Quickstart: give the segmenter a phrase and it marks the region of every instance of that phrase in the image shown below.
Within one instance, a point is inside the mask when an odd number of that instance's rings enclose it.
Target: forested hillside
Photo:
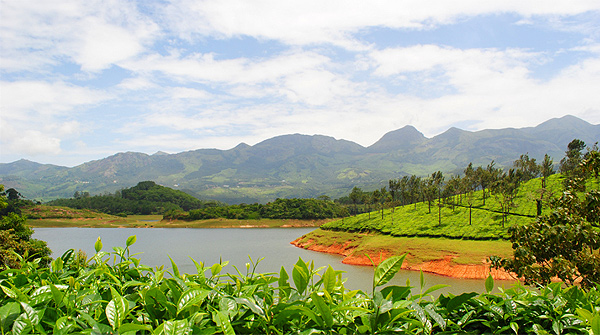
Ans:
[[[295,199],[277,199],[264,205],[259,203],[234,205],[215,207],[209,207],[201,209],[192,210],[185,212],[172,211],[164,215],[164,219],[185,220],[202,220],[218,218],[237,219],[259,219],[263,218],[274,219],[318,220],[322,219],[342,217],[348,214],[347,209],[329,200],[321,199]]]
[[[75,192],[73,198],[59,199],[54,200],[48,203],[48,205],[69,207],[79,209],[89,209],[109,214],[118,215],[129,215],[138,214],[142,215],[153,214],[163,214],[168,211],[185,210],[190,210],[222,205],[214,201],[202,201],[181,191],[158,185],[152,181],[145,181],[139,183],[134,187],[121,190],[109,195],[101,195],[91,196],[86,192]]]
[[[484,166],[494,161],[497,167],[507,167],[524,152],[541,162],[545,153],[558,162],[566,145],[575,137],[591,145],[600,138],[600,125],[593,125],[575,117],[566,116],[559,119],[552,119],[532,128],[483,130],[474,132],[453,128],[429,139],[413,127],[407,126],[388,133],[372,145],[365,147],[353,142],[320,135],[307,135],[295,134],[278,136],[253,145],[241,144],[229,150],[203,149],[171,154],[149,154],[134,152],[125,152],[70,168],[39,164],[23,160],[0,165],[0,181],[8,188],[16,188],[29,199],[47,200],[72,196],[76,191],[97,194],[113,193],[121,189],[133,186],[142,181],[149,180],[197,195],[200,199],[214,199],[231,204],[260,202],[265,203],[280,198],[308,198],[323,195],[338,199],[356,186],[367,189],[379,188],[388,179],[411,175],[425,176],[437,171],[447,174],[458,174],[470,162]]]

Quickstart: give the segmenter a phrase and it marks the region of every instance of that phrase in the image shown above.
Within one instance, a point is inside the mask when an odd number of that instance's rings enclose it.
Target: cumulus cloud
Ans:
[[[48,116],[64,114],[79,106],[95,104],[109,98],[108,94],[99,91],[72,85],[59,81],[50,83],[42,81],[20,81],[10,82],[2,81],[0,85],[2,88],[2,108],[0,112],[3,118],[10,120],[15,120],[37,122],[35,121]]]
[[[457,1],[434,0],[425,2],[414,0],[405,1],[385,0],[372,1],[348,0],[321,1],[317,0],[291,1],[264,0],[251,2],[240,0],[206,1],[185,0],[174,0],[165,8],[163,20],[170,29],[184,38],[192,39],[197,36],[215,36],[223,38],[242,36],[250,36],[260,39],[277,40],[287,44],[304,45],[319,43],[330,43],[354,50],[367,47],[353,38],[353,33],[373,27],[383,27],[395,29],[430,29],[436,26],[449,24],[466,16],[474,16],[510,12],[528,17],[538,15],[571,15],[600,9],[600,5],[594,1],[504,1],[488,2],[467,0]]]
[[[60,144],[61,140],[51,134],[37,130],[26,130],[10,128],[3,125],[3,129],[0,138],[2,142],[3,154],[7,154],[15,152],[33,156],[44,154],[55,155],[61,153]]]
[[[49,83],[40,81],[18,81],[16,82],[0,82],[2,89],[2,107],[0,111],[0,119],[2,126],[2,138],[3,154],[24,154],[28,155],[51,154],[57,154],[61,152],[60,145],[63,138],[79,134],[80,125],[79,121],[71,119],[77,117],[76,109],[99,103],[109,98],[107,94],[93,90],[60,82]]]
[[[4,71],[30,71],[61,63],[67,59],[79,65],[83,71],[99,71],[142,52],[158,35],[158,28],[155,23],[139,14],[135,5],[129,2],[116,0],[106,1],[93,0],[84,2],[72,0],[73,1],[48,1],[44,2],[12,1],[2,3],[2,19],[0,25],[3,47],[3,61],[0,66]]]

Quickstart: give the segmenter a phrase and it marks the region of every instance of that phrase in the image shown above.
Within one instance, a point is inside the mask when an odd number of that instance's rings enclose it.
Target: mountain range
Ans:
[[[359,186],[367,189],[383,186],[390,179],[413,174],[424,176],[439,170],[446,174],[459,173],[471,162],[476,166],[489,164],[493,159],[499,167],[510,166],[522,153],[541,161],[547,152],[557,164],[563,156],[569,142],[577,137],[590,146],[600,140],[600,125],[593,125],[572,115],[547,121],[535,127],[471,131],[452,128],[429,139],[410,125],[388,133],[371,146],[365,147],[353,142],[326,136],[293,134],[274,137],[252,146],[243,143],[229,150],[202,149],[172,154],[158,152],[152,155],[134,152],[124,152],[69,168],[55,165],[37,163],[23,159],[10,163],[0,163],[0,184],[16,189],[27,198],[45,200],[61,197],[71,197],[75,191],[86,191],[92,194],[105,194],[136,185],[140,181],[151,180],[162,185],[182,190],[201,199],[213,199],[231,203],[267,202],[277,198],[329,196],[333,198],[348,194],[352,187]]]

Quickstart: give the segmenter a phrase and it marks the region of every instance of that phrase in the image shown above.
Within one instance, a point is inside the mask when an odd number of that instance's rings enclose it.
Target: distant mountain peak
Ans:
[[[122,152],[71,168],[40,164],[23,159],[16,162],[0,164],[0,180],[6,188],[13,187],[29,198],[41,197],[45,198],[71,196],[74,190],[86,190],[93,194],[112,192],[148,179],[164,185],[177,185],[207,199],[215,199],[231,203],[271,201],[278,197],[310,197],[325,194],[333,197],[345,195],[355,186],[366,188],[380,187],[382,181],[407,174],[426,175],[438,170],[446,174],[459,173],[470,163],[486,166],[492,159],[501,167],[510,166],[521,154],[528,153],[531,158],[542,159],[547,153],[557,162],[562,157],[569,142],[577,138],[591,145],[600,139],[600,127],[569,115],[564,117],[549,120],[535,127],[494,129],[469,131],[454,127],[435,137],[427,138],[413,126],[407,126],[387,133],[371,146],[366,148],[354,142],[323,135],[288,134],[270,138],[252,146],[242,143],[229,150],[201,149],[173,154],[157,153],[153,155],[136,152]]]
[[[535,129],[539,130],[560,129],[567,127],[575,127],[573,128],[582,127],[586,127],[592,125],[586,121],[571,115],[566,115],[559,118],[553,118],[546,121],[538,125]]]
[[[374,152],[382,152],[396,150],[407,150],[414,146],[423,142],[428,139],[412,125],[407,125],[402,128],[386,133],[382,138],[372,145],[368,147],[369,151]]]

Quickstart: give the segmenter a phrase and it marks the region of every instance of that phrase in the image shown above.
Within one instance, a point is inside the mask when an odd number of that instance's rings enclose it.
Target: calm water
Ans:
[[[249,262],[249,255],[254,260],[265,257],[256,270],[260,273],[278,272],[281,266],[285,267],[290,277],[293,266],[300,256],[304,261],[313,260],[317,267],[331,264],[335,270],[342,270],[346,272],[343,277],[347,279],[346,287],[350,289],[360,289],[368,293],[372,286],[373,267],[342,265],[340,256],[315,252],[294,247],[289,242],[313,230],[312,228],[203,229],[119,228],[36,228],[33,237],[48,242],[48,246],[53,250],[53,257],[60,257],[67,249],[83,250],[90,256],[94,254],[94,244],[97,238],[101,237],[103,244],[103,251],[111,251],[114,246],[124,247],[126,239],[132,235],[137,235],[137,241],[130,249],[132,253],[142,253],[138,256],[144,265],[170,267],[169,255],[176,263],[181,273],[195,273],[196,269],[190,257],[209,266],[222,260],[231,262],[226,269],[231,272],[235,272],[234,265],[245,274],[245,264]],[[429,287],[438,284],[449,284],[449,288],[437,291],[441,293],[450,292],[456,294],[473,291],[484,292],[484,280],[463,280],[429,274],[425,274],[425,286]],[[419,272],[401,270],[389,284],[404,285],[408,279],[412,286],[419,286]],[[496,286],[510,287],[511,282],[496,281]]]

